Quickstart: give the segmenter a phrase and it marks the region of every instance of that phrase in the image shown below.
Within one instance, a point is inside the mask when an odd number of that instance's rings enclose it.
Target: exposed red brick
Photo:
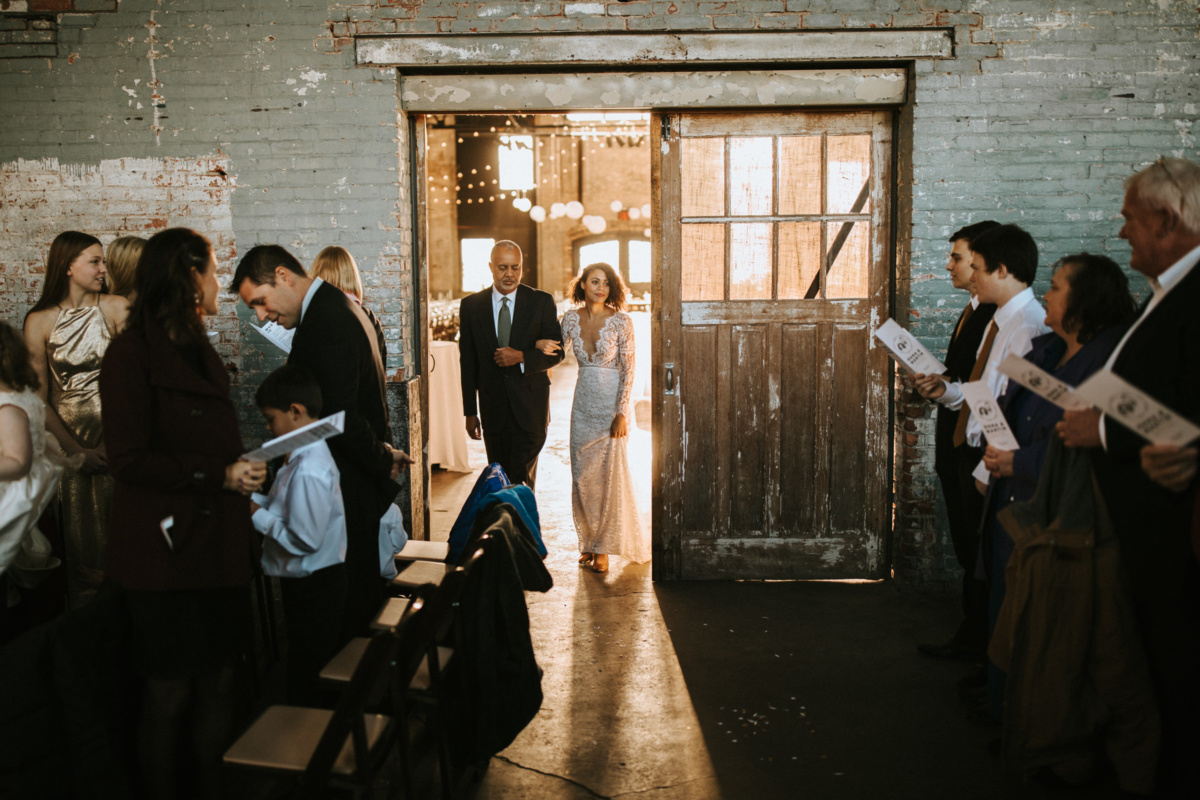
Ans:
[[[30,13],[56,12],[68,12],[72,10],[72,4],[71,0],[28,0],[28,9]]]

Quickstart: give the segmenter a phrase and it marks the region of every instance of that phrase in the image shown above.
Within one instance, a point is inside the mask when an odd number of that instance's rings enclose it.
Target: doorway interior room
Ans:
[[[425,195],[423,241],[427,264],[428,410],[431,520],[431,538],[445,538],[479,471],[487,464],[482,443],[467,439],[463,422],[456,343],[460,299],[493,283],[487,260],[494,242],[508,239],[520,245],[524,258],[523,283],[550,293],[558,303],[559,316],[571,305],[565,295],[580,267],[600,261],[613,265],[629,286],[638,352],[634,394],[636,423],[630,439],[630,460],[648,513],[650,476],[650,402],[651,216],[649,114],[636,112],[616,113],[577,112],[551,115],[427,115],[416,122],[424,136],[418,177]],[[575,365],[570,356],[552,371],[551,424],[544,459],[566,460],[565,482],[539,480],[539,492],[570,495],[568,432]]]
[[[631,286],[638,339],[637,432],[653,432],[629,453],[652,491],[643,510],[652,512],[656,578],[880,578],[886,571],[890,491],[890,366],[882,351],[872,346],[870,330],[891,313],[892,111],[852,110],[815,112],[573,113],[558,115],[428,115],[418,118],[417,174],[423,198],[429,350],[429,463],[437,466],[432,479],[432,534],[444,537],[486,456],[464,438],[454,350],[459,297],[491,285],[487,257],[495,240],[515,240],[525,253],[524,282],[554,295],[565,312],[564,291],[581,266],[601,260],[614,265]],[[551,381],[559,385],[547,453],[553,457],[554,427],[569,425],[570,362],[555,369]],[[568,493],[570,484],[546,490]]]

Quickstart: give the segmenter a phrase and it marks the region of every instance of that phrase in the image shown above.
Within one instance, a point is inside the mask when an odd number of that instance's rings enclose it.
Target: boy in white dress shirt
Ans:
[[[262,563],[264,574],[279,577],[288,643],[287,701],[297,705],[320,704],[318,673],[337,651],[347,589],[345,561],[347,534],[339,471],[325,441],[319,441],[293,450],[277,474],[268,495],[253,494],[251,506],[254,527],[264,535]],[[318,420],[322,404],[320,388],[313,376],[303,367],[287,365],[269,374],[257,391],[256,402],[273,437],[278,437]]]

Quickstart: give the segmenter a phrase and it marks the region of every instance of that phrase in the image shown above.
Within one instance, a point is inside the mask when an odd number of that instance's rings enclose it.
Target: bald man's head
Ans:
[[[508,294],[515,291],[521,280],[523,269],[523,256],[520,248],[514,241],[502,240],[495,244],[491,252],[489,266],[493,274],[494,288],[502,294]]]

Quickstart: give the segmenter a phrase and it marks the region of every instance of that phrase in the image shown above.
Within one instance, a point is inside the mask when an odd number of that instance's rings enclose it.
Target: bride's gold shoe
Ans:
[[[591,564],[596,554],[590,553],[582,553],[578,560],[578,564],[585,566]]]
[[[606,573],[609,568],[609,560],[607,555],[603,554],[596,554],[593,559],[591,567],[592,571],[598,573]]]

